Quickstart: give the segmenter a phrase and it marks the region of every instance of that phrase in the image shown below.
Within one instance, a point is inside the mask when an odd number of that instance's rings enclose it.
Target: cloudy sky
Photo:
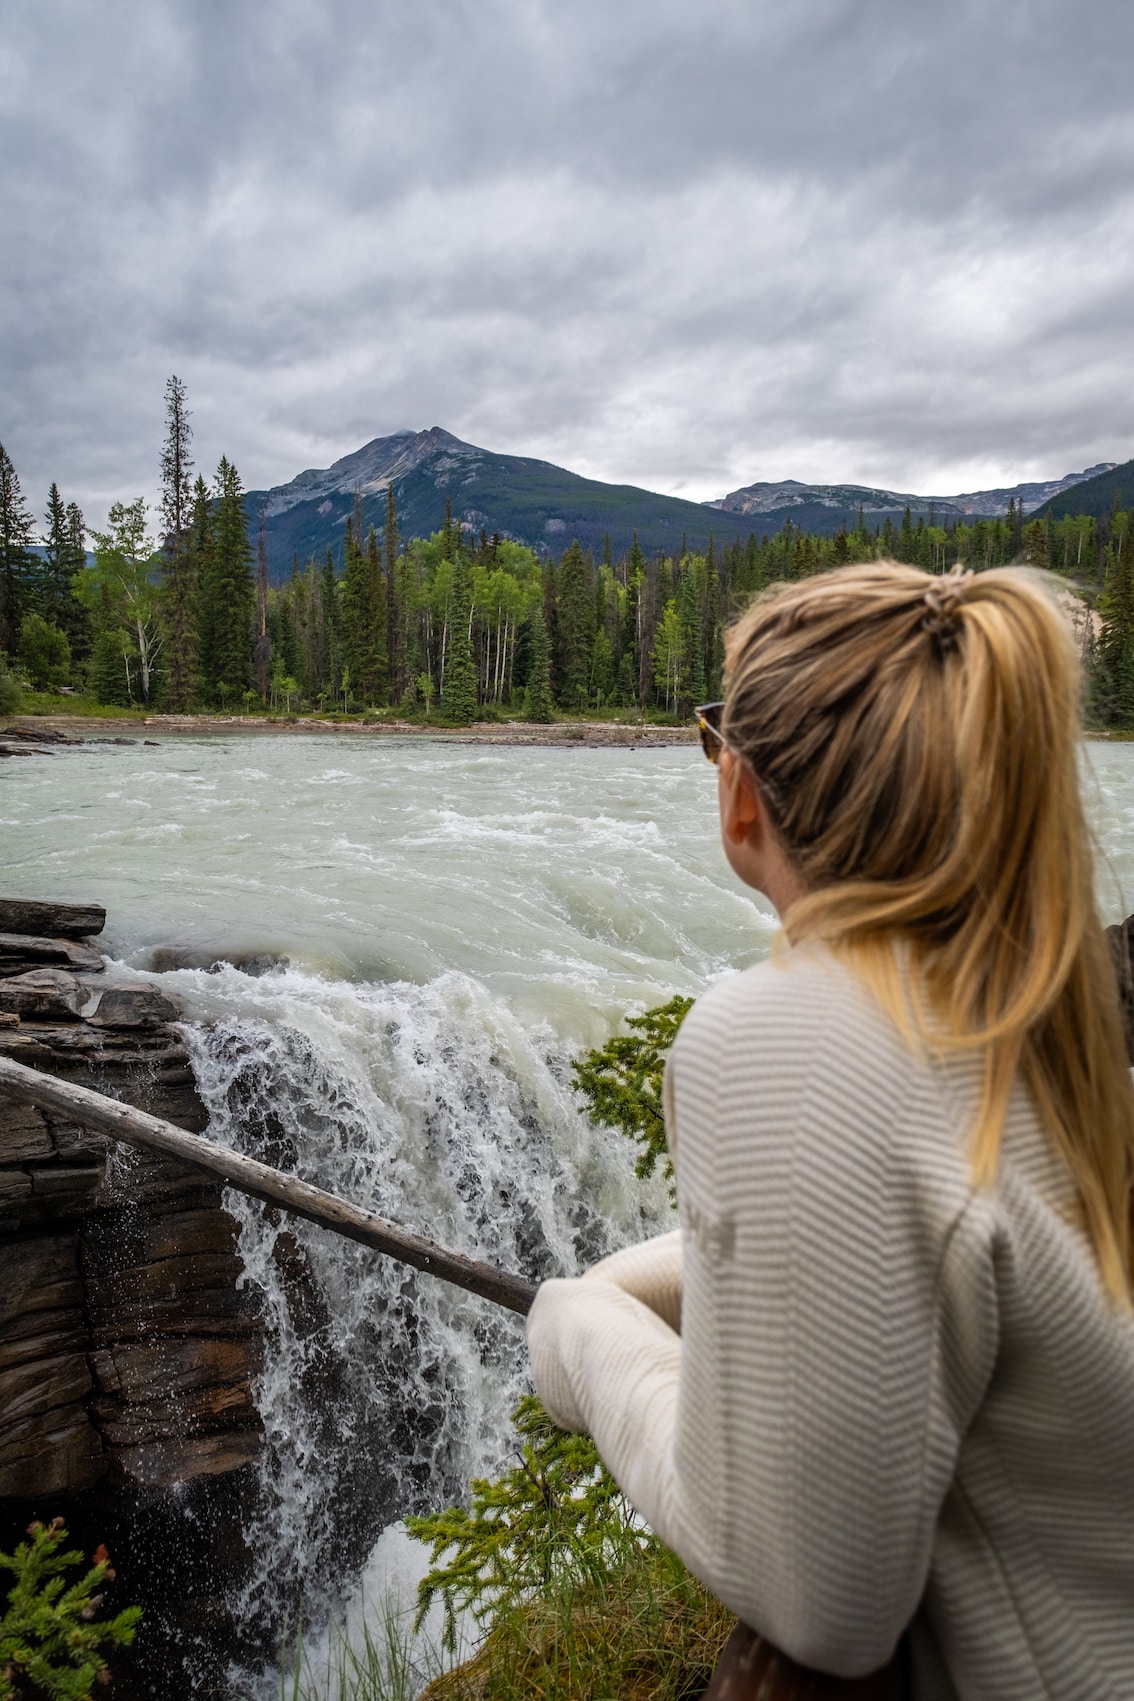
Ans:
[[[52,477],[98,521],[110,499],[155,490],[165,377],[176,371],[189,386],[198,461],[208,472],[225,451],[252,487],[278,483],[392,430],[440,425],[487,448],[543,456],[580,472],[702,499],[762,477],[849,481],[945,493],[1061,473],[1134,453],[1134,6],[1113,0],[415,0],[4,0],[0,50],[0,435],[37,510]]]

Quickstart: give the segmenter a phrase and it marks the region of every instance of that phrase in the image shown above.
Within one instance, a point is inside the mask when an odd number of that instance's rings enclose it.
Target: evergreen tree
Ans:
[[[198,574],[202,558],[194,546],[198,534],[200,494],[191,483],[192,458],[189,449],[192,437],[184,384],[174,375],[168,378],[165,391],[167,432],[161,455],[162,572],[166,667],[164,702],[169,711],[182,712],[188,709],[196,691],[198,664]]]
[[[74,661],[82,662],[90,654],[90,621],[88,613],[76,595],[77,577],[86,564],[85,529],[81,513],[75,504],[65,506],[54,481],[49,490],[44,538],[45,546],[41,583],[41,600],[44,616],[65,635]]]
[[[349,671],[354,693],[363,705],[374,705],[385,699],[387,674],[386,581],[374,528],[370,528],[365,553],[357,530],[362,516],[360,507],[353,519],[348,517],[344,550],[345,566],[340,588],[343,660]]]
[[[447,720],[465,725],[475,718],[477,707],[477,674],[470,636],[472,620],[472,604],[469,565],[464,550],[450,528],[450,541],[455,547],[453,586],[449,620],[450,629],[440,710]]]
[[[676,712],[683,717],[691,714],[693,706],[705,702],[705,680],[701,618],[701,601],[698,592],[696,568],[690,563],[689,569],[682,575],[676,606],[680,623],[681,641],[681,658],[675,705]]]
[[[549,662],[549,643],[542,607],[537,603],[530,616],[529,667],[524,703],[525,720],[538,723],[550,723],[554,717]]]
[[[328,546],[319,580],[319,599],[321,615],[322,645],[322,670],[318,688],[321,695],[326,692],[335,700],[341,687],[342,651],[341,645],[342,631],[340,600],[332,553]]]
[[[30,547],[33,537],[33,518],[11,459],[0,443],[0,649],[14,656],[17,649],[21,622],[25,614],[34,610],[37,590],[37,558]]]
[[[389,604],[389,585],[388,564],[383,562],[375,529],[371,525],[367,539],[367,566],[369,637],[370,647],[369,654],[363,658],[363,678],[368,681],[369,701],[377,706],[387,702],[389,678],[388,655]],[[388,505],[387,523],[391,518]],[[394,526],[396,542],[396,516]]]
[[[588,564],[577,539],[566,550],[561,560],[557,577],[557,692],[561,706],[574,711],[586,707],[594,638],[594,600]]]
[[[58,616],[71,589],[68,575],[69,555],[66,510],[57,485],[53,480],[49,490],[43,537],[44,549],[40,573],[41,611],[48,620],[61,627]]]
[[[411,613],[408,603],[407,587],[397,570],[399,541],[395,493],[392,482],[387,486],[382,545],[382,559],[385,577],[384,619],[387,649],[386,680],[390,691],[396,701],[403,694],[409,676],[408,629]]]
[[[198,596],[201,675],[207,698],[223,707],[250,686],[252,674],[255,585],[242,485],[236,468],[222,456],[214,482],[213,509],[209,516],[209,548]]]
[[[98,632],[93,645],[89,674],[91,691],[98,703],[127,707],[132,701],[136,674],[130,663],[136,659],[136,652],[128,633],[119,628],[105,627]]]
[[[188,542],[191,581],[193,588],[193,630],[190,653],[195,658],[195,671],[190,681],[187,693],[179,699],[190,704],[204,686],[202,671],[202,657],[216,650],[215,620],[218,613],[215,597],[210,594],[213,574],[214,534],[212,498],[204,477],[198,474],[192,489]]]
[[[255,632],[253,654],[253,664],[255,684],[263,706],[268,700],[272,670],[272,642],[268,622],[269,580],[267,557],[265,507],[261,501],[258,517]]]
[[[1134,726],[1134,535],[1128,527],[1120,538],[1115,551],[1101,610],[1104,622],[1099,645],[1099,679],[1096,697],[1107,722],[1126,728]]]

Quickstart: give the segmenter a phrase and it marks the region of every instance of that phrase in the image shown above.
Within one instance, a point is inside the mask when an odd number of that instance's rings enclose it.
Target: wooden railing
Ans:
[[[536,1286],[517,1275],[470,1258],[387,1221],[328,1192],[98,1092],[66,1082],[0,1056],[0,1094],[63,1116],[122,1142],[169,1156],[220,1178],[237,1189],[523,1315],[528,1313]]]

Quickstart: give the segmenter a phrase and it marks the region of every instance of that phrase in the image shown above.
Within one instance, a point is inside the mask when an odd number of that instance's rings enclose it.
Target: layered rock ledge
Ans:
[[[0,1497],[43,1503],[46,1497],[96,1494],[102,1503],[127,1508],[159,1499],[179,1484],[234,1472],[257,1456],[261,1435],[250,1389],[260,1349],[259,1321],[241,1287],[235,1222],[221,1207],[221,1188],[171,1161],[130,1150],[32,1107],[0,1097]],[[102,958],[89,942],[105,924],[101,908],[0,899],[0,1054],[128,1102],[193,1132],[207,1122],[175,1024],[177,1007],[149,984],[106,983]]]

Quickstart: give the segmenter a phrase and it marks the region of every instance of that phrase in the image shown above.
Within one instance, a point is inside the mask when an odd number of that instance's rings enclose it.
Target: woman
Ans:
[[[765,594],[730,633],[724,718],[703,737],[719,764],[722,840],[734,871],[777,905],[787,934],[768,962],[725,979],[699,1000],[683,1026],[666,1072],[667,1122],[678,1182],[680,1230],[606,1259],[580,1279],[545,1282],[529,1317],[536,1386],[559,1423],[589,1432],[632,1504],[739,1618],[803,1665],[850,1679],[885,1666],[908,1629],[912,1693],[921,1701],[1100,1701],[1134,1696],[1134,1339],[1132,1230],[1134,1094],[1124,1060],[1116,986],[1095,906],[1091,851],[1077,786],[1077,655],[1065,622],[1039,581],[1013,569],[935,578],[893,562],[850,567]]]

